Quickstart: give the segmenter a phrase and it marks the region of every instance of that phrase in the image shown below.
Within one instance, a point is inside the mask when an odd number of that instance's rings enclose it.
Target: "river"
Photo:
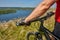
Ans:
[[[31,10],[17,10],[16,13],[14,13],[4,14],[0,15],[0,21],[7,21],[11,20],[15,18],[19,18],[26,17],[33,11]]]

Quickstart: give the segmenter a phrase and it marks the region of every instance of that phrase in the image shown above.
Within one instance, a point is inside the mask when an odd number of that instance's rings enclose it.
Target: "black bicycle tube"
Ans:
[[[58,40],[60,40],[59,38],[54,35],[54,34],[44,27],[43,29],[49,34],[50,34],[55,38]]]

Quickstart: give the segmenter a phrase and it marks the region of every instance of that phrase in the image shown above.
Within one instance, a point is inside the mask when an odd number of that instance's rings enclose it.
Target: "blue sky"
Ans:
[[[0,0],[0,7],[36,7],[40,2],[41,4],[42,0]],[[55,7],[55,5],[52,6]]]

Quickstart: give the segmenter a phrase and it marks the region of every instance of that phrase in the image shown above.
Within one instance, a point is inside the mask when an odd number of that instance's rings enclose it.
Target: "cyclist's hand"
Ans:
[[[22,21],[16,23],[17,26],[26,25],[28,26],[32,23],[28,22],[29,23],[24,22],[24,19],[20,20]]]

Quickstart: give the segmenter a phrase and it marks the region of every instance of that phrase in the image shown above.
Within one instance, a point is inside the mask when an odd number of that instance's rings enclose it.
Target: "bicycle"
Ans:
[[[38,32],[29,32],[26,37],[27,37],[27,40],[31,40],[29,39],[32,34],[34,37],[35,35],[34,40],[43,40],[42,37],[42,33],[40,32],[43,32],[44,36],[45,34],[46,40],[51,40],[50,36],[48,35],[50,35],[56,39],[54,40],[60,40],[60,38],[55,35],[50,31],[46,28],[45,28],[43,24],[45,20],[46,20],[54,14],[51,13],[47,13],[47,15],[41,18],[37,18],[37,19],[30,21],[33,22],[37,21],[41,22],[40,26],[38,30]]]

